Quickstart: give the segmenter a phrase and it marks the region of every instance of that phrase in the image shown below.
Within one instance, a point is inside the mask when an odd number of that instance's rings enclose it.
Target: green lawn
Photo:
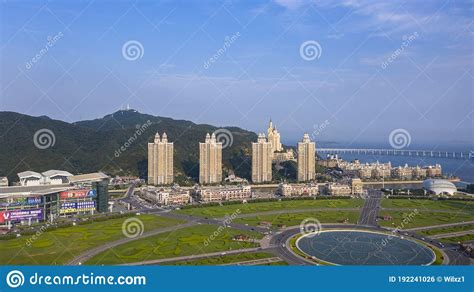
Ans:
[[[318,220],[322,223],[341,223],[345,219],[349,219],[348,223],[357,223],[359,216],[359,212],[353,211],[320,211],[316,212],[289,213],[269,215],[252,217],[244,218],[239,218],[233,221],[239,223],[248,224],[253,226],[257,226],[261,221],[267,221],[272,222],[274,227],[280,224],[288,226],[295,226],[300,225],[302,221],[308,218],[314,218]]]
[[[180,213],[204,217],[220,218],[232,214],[238,210],[240,211],[239,214],[246,214],[269,211],[280,210],[284,210],[318,208],[359,208],[363,206],[363,199],[320,199],[316,200],[304,200],[282,201],[251,203],[230,205],[195,208],[185,209],[176,211]]]
[[[457,232],[465,231],[474,229],[474,224],[471,224],[467,225],[457,226],[441,228],[427,230],[421,231],[420,230],[419,234],[427,236],[442,234],[452,233]]]
[[[234,254],[230,255],[194,260],[173,263],[165,265],[191,265],[195,266],[202,265],[220,265],[234,263],[249,261],[255,260],[275,257],[275,255],[268,253],[259,252],[257,253],[250,253]]]
[[[413,212],[405,211],[407,212],[397,211],[389,211],[383,210],[379,212],[379,216],[389,215],[393,217],[393,220],[389,221],[379,221],[379,225],[386,227],[402,227],[402,229],[406,229],[425,226],[430,226],[453,223],[470,221],[474,220],[474,216],[465,213],[451,212],[453,213],[430,212],[424,212],[420,211],[416,216]],[[402,226],[402,220],[410,214],[414,214],[413,215],[410,220],[406,219],[407,223]]]
[[[381,204],[382,208],[397,208],[418,209],[420,212],[432,210],[443,210],[467,213],[473,215],[474,215],[474,201],[464,201],[442,200],[436,201],[432,200],[406,199],[384,199]]]
[[[254,247],[258,247],[259,243],[241,242],[233,241],[232,237],[239,234],[246,234],[254,238],[260,239],[262,235],[256,232],[245,232],[229,228],[225,228],[219,232],[218,226],[208,225],[198,225],[158,235],[136,240],[116,247],[103,253],[96,255],[85,264],[92,265],[112,265],[175,257],[215,252]],[[212,234],[216,235],[214,239],[209,240]],[[208,240],[208,246],[204,243]]]
[[[66,264],[76,256],[87,250],[111,241],[117,240],[125,237],[122,231],[122,223],[130,217],[124,218],[112,219],[105,221],[70,227],[62,228],[46,232],[42,234],[28,246],[27,242],[32,236],[25,236],[18,238],[7,240],[0,240],[0,263],[3,265],[57,265]],[[178,220],[165,218],[152,215],[135,216],[140,219],[144,225],[145,232],[148,231],[178,224],[183,222]]]
[[[462,243],[470,241],[474,241],[474,234],[468,234],[470,235],[466,235],[457,237],[446,238],[440,239],[441,242],[448,243],[457,243],[462,242]]]

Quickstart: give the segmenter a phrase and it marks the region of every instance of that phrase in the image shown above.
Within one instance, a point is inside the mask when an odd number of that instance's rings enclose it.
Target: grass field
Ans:
[[[76,256],[85,251],[108,242],[116,240],[125,237],[122,231],[122,223],[128,218],[121,218],[71,227],[62,228],[46,232],[42,234],[28,246],[27,242],[32,236],[25,236],[18,238],[7,240],[0,240],[0,263],[3,265],[57,265],[66,264]],[[181,221],[150,215],[142,215],[137,217],[143,222],[145,232],[152,230],[182,223]]]
[[[248,224],[253,226],[257,226],[261,221],[267,221],[272,222],[274,227],[280,224],[288,226],[295,226],[300,225],[303,220],[309,218],[314,218],[318,220],[322,223],[341,223],[345,219],[349,219],[348,223],[357,223],[359,215],[359,212],[351,211],[320,211],[316,212],[291,213],[268,215],[244,218],[239,218],[233,221],[239,223]]]
[[[257,253],[248,253],[236,254],[224,256],[208,258],[202,259],[171,263],[166,265],[191,265],[195,266],[202,265],[219,265],[235,263],[255,260],[275,257],[275,255],[268,253],[259,252]]]
[[[454,213],[427,212],[420,211],[419,213],[413,216],[411,220],[407,219],[407,223],[400,229],[406,229],[425,226],[430,226],[453,223],[470,221],[474,220],[474,216],[464,213],[452,212]],[[412,212],[405,211],[407,212],[397,211],[389,211],[383,210],[379,212],[379,216],[389,215],[393,217],[393,220],[389,221],[379,221],[379,225],[386,227],[402,227],[402,220]]]
[[[321,208],[359,208],[363,206],[363,199],[336,199],[332,200],[328,199],[329,200],[305,200],[283,201],[252,203],[230,205],[195,208],[179,210],[179,213],[204,217],[219,218],[232,214],[238,210],[240,214],[246,214],[278,210],[291,210],[298,209]]]
[[[469,214],[474,215],[474,201],[461,201],[441,200],[437,201],[431,200],[424,200],[410,199],[412,200],[404,199],[383,199],[381,205],[382,208],[397,208],[418,209],[419,212],[431,210],[444,210],[457,212],[461,212]]]
[[[427,230],[421,231],[420,230],[419,234],[427,236],[434,235],[451,233],[464,231],[473,230],[474,228],[474,224],[471,224],[467,225],[457,226],[441,228]]]
[[[246,234],[252,237],[260,239],[262,235],[256,232],[246,232],[234,229],[226,228],[219,232],[217,226],[207,225],[199,225],[191,227],[185,228],[174,231],[136,240],[116,247],[103,253],[97,255],[85,263],[91,265],[112,265],[175,257],[223,251],[246,248],[257,247],[259,243],[241,242],[233,241],[232,237],[239,234]],[[209,240],[212,234],[216,235],[214,239]],[[205,245],[207,239],[209,244]]]
[[[470,235],[465,235],[463,236],[446,238],[440,239],[441,242],[448,243],[457,243],[461,242],[462,243],[470,241],[474,241],[474,234],[468,234]]]

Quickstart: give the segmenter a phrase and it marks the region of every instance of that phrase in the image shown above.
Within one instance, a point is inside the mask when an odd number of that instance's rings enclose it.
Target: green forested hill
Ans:
[[[50,169],[61,169],[69,171],[75,174],[98,171],[103,171],[113,175],[138,175],[145,179],[147,174],[147,143],[152,141],[156,132],[162,133],[166,130],[169,140],[175,143],[175,172],[178,182],[197,178],[199,170],[199,142],[204,140],[206,134],[216,131],[218,127],[207,125],[199,125],[189,121],[158,117],[140,113],[133,110],[122,110],[106,116],[100,119],[70,123],[51,119],[47,117],[34,117],[12,112],[0,112],[0,176],[8,176],[11,182],[18,180],[16,173],[27,170],[32,170],[40,172]],[[250,158],[252,141],[256,141],[257,137],[255,133],[233,127],[225,129],[231,131],[233,138],[233,145],[223,150],[224,172],[233,171],[239,176],[250,178],[251,164]],[[55,141],[54,145],[46,149],[38,149],[34,143],[34,134],[41,129],[48,129],[54,133]],[[138,138],[127,148],[117,155],[117,151],[132,137]],[[146,124],[151,121],[142,134],[137,135],[137,128]]]

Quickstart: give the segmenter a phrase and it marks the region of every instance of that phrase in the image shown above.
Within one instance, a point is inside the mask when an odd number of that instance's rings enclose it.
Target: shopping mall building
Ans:
[[[70,217],[78,215],[89,215],[98,212],[108,212],[108,187],[109,177],[102,173],[92,173],[83,175],[71,176],[68,179],[68,183],[62,184],[49,184],[30,186],[22,186],[0,187],[0,227],[9,228],[15,224],[28,225],[45,221],[53,221],[59,217]]]

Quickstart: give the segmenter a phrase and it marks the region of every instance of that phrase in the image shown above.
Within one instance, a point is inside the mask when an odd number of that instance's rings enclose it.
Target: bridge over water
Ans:
[[[376,155],[384,155],[403,156],[436,157],[441,158],[464,159],[474,159],[474,151],[466,152],[452,152],[444,151],[422,150],[400,149],[395,149],[355,148],[318,148],[315,150],[319,153],[336,154],[353,154]]]

